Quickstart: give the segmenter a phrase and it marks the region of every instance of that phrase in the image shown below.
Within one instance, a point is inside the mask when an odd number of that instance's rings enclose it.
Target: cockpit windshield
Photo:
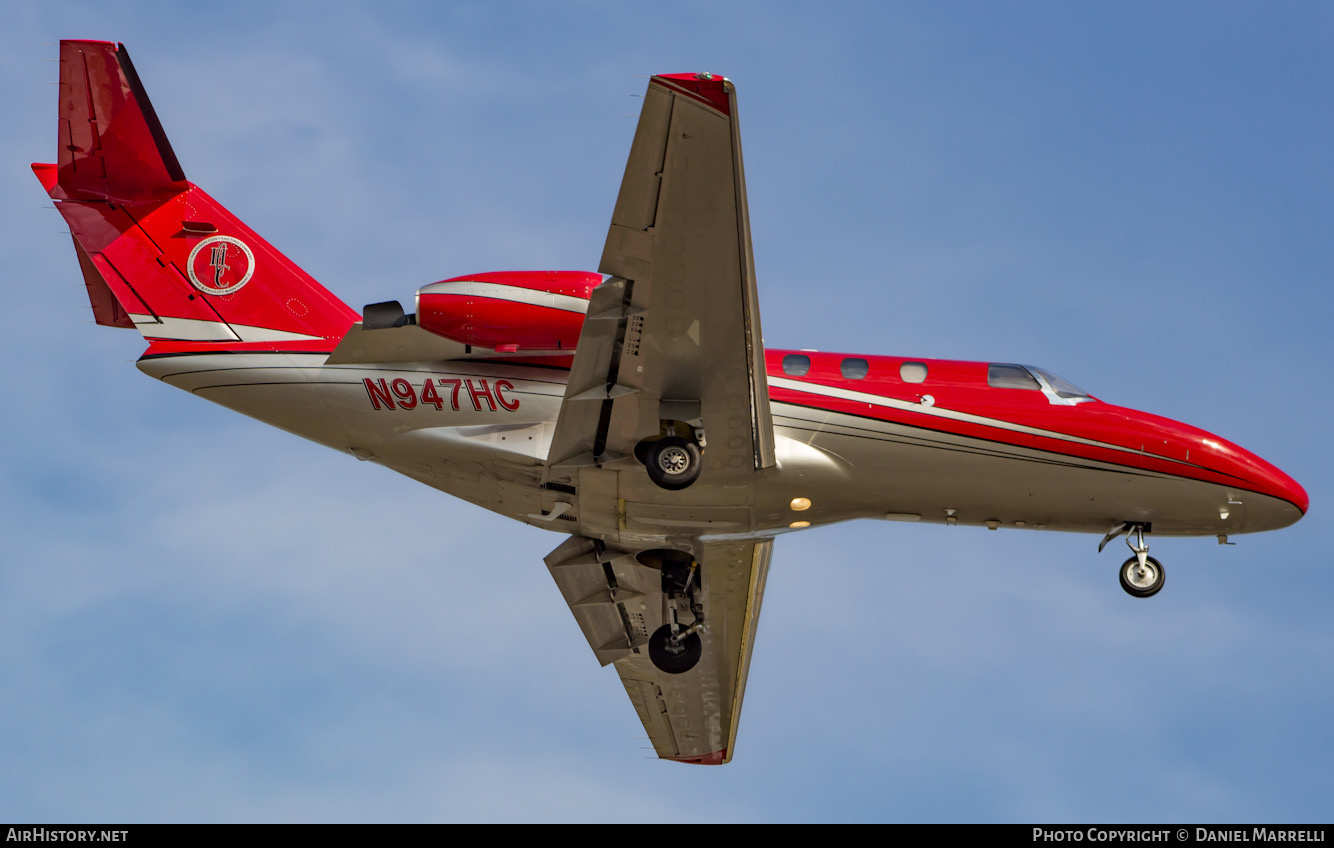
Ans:
[[[1072,383],[1044,369],[1031,366],[1027,366],[1034,372],[1041,376],[1060,398],[1071,399],[1089,398],[1089,394]]]
[[[1040,390],[1052,405],[1071,406],[1094,400],[1086,392],[1068,381],[1046,370],[1032,366],[1013,364],[992,363],[988,366],[987,383],[990,388]]]

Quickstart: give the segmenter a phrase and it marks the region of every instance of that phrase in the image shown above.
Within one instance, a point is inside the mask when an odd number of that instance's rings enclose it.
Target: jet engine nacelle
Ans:
[[[574,271],[523,271],[519,272],[492,272],[444,280],[423,287],[417,291],[417,324],[435,334],[463,343],[506,352],[523,350],[536,351],[571,350],[576,346],[592,291],[604,279],[597,273]]]

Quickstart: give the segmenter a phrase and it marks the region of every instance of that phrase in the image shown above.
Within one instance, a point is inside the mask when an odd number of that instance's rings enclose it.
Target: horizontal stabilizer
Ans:
[[[106,279],[101,273],[92,259],[75,238],[74,245],[84,278],[90,303],[97,323],[101,325],[132,329],[137,327],[130,315],[122,306]]]

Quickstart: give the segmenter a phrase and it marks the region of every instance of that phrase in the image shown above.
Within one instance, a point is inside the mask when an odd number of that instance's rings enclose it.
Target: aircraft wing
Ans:
[[[545,559],[600,663],[614,664],[660,758],[715,765],[731,758],[772,541],[746,538],[761,472],[775,465],[774,435],[767,390],[734,87],[727,80],[703,74],[654,76],[649,85],[598,270],[611,276],[592,293],[549,451],[543,484],[570,497],[549,515],[577,522],[579,533]],[[656,551],[691,562],[692,594],[678,625],[703,623],[699,661],[687,670],[667,674],[650,659],[651,636],[684,610],[667,568],[641,564]],[[683,489],[667,491],[651,482],[635,451],[645,440],[679,433],[683,423],[703,439],[699,478]]]
[[[650,661],[646,646],[650,634],[662,624],[664,612],[659,572],[639,563],[634,555],[611,551],[596,541],[574,535],[549,555],[545,560],[565,599],[602,664],[613,663],[659,757],[697,764],[722,764],[731,760],[763,592],[772,550],[772,540],[713,541],[702,544],[699,558],[707,632],[702,636],[703,653],[696,667],[682,674],[663,673]]]
[[[774,439],[768,399],[734,87],[719,76],[681,74],[651,78],[599,268],[612,277],[593,292],[549,454],[547,480],[571,479],[579,467],[600,467],[631,458],[640,440],[659,434],[661,419],[703,423],[706,439],[700,482],[722,483],[774,465]]]

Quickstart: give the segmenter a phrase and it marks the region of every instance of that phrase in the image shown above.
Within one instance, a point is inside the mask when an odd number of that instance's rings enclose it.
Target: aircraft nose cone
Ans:
[[[1211,449],[1219,463],[1219,469],[1242,481],[1241,487],[1252,494],[1242,494],[1246,507],[1245,531],[1249,532],[1282,528],[1293,524],[1305,514],[1309,506],[1309,496],[1297,481],[1277,467],[1253,453],[1211,435],[1204,443]]]
[[[1203,429],[1147,413],[1121,409],[1111,411],[1128,424],[1123,431],[1134,437],[1131,443],[1147,454],[1182,461],[1191,467],[1184,475],[1221,488],[1201,490],[1220,519],[1216,526],[1229,532],[1246,533],[1277,529],[1291,525],[1301,519],[1310,505],[1307,493],[1292,477],[1258,455]]]
[[[1255,480],[1259,492],[1269,498],[1248,508],[1247,529],[1277,529],[1294,523],[1305,514],[1309,506],[1309,496],[1301,485],[1283,471],[1259,458],[1254,457],[1264,469],[1257,469]]]

